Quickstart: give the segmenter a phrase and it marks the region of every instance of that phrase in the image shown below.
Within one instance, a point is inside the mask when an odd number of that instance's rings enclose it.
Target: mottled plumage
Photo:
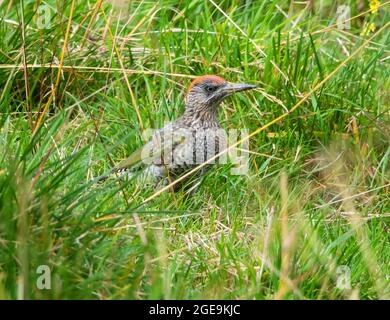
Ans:
[[[120,163],[113,171],[120,172],[127,171],[131,177],[133,174],[127,170],[141,160],[147,165],[140,176],[146,182],[152,182],[156,184],[167,184],[173,180],[219,153],[227,144],[226,135],[220,126],[218,119],[218,107],[221,101],[231,94],[237,92],[255,88],[255,85],[241,84],[232,84],[220,77],[213,75],[206,75],[196,78],[190,85],[186,97],[185,112],[175,121],[156,131],[151,140],[142,148]],[[199,173],[203,174],[211,164],[204,167]]]

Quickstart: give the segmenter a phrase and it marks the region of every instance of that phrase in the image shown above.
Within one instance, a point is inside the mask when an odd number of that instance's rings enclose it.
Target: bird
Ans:
[[[217,75],[203,75],[195,78],[189,85],[185,98],[185,109],[183,114],[174,121],[167,124],[162,128],[155,131],[150,140],[142,147],[123,160],[110,171],[108,175],[103,176],[98,180],[103,180],[114,174],[131,178],[135,176],[135,171],[131,169],[138,163],[142,162],[144,166],[138,179],[148,185],[159,187],[165,186],[202,163],[210,159],[224,149],[227,143],[227,138],[218,119],[219,106],[224,99],[235,93],[256,88],[256,85],[243,83],[232,83]],[[201,176],[214,164],[212,162],[204,166],[196,175]],[[181,184],[177,184],[174,189],[180,188]]]

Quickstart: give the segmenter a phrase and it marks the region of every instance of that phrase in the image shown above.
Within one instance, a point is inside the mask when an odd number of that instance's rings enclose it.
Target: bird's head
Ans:
[[[214,112],[219,104],[228,96],[237,92],[243,91],[255,88],[257,86],[251,84],[231,83],[220,77],[215,75],[205,75],[196,78],[192,81],[189,87],[186,99],[186,108],[192,111],[208,111]]]

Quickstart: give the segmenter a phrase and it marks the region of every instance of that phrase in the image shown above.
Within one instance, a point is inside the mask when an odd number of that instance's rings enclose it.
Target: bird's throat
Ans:
[[[186,120],[195,123],[193,124],[198,124],[202,126],[209,127],[219,126],[218,125],[218,108],[217,108],[206,106],[202,107],[198,106],[195,108],[187,107],[183,115],[183,118],[188,119]]]

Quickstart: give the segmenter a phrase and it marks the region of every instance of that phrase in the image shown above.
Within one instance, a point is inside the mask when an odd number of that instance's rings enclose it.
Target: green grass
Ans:
[[[41,1],[51,8],[47,29],[38,29],[37,1],[8,1],[0,4],[0,299],[197,299],[389,299],[390,256],[389,241],[390,215],[389,132],[390,26],[381,29],[390,18],[389,3],[381,7],[378,13],[367,13],[352,19],[350,29],[326,28],[338,22],[334,1],[314,1],[313,13],[286,1],[172,1],[133,1],[121,11],[104,1],[75,1],[72,12],[72,1]],[[217,166],[204,177],[198,191],[190,197],[181,191],[153,196],[154,190],[146,190],[132,181],[110,180],[97,184],[92,181],[143,144],[141,128],[158,128],[182,114],[185,90],[192,76],[215,73],[227,79],[258,84],[260,89],[230,98],[221,107],[220,118],[224,128],[246,128],[253,132],[289,110],[361,46],[361,50],[294,111],[250,139],[250,169],[247,176],[231,176],[229,165]],[[36,285],[39,265],[47,265],[51,271],[51,290],[39,290]],[[351,17],[368,10],[368,1],[351,1]],[[351,289],[341,289],[337,286],[344,267],[349,268]],[[373,23],[377,30],[364,35],[366,23]],[[57,81],[62,55],[63,64]],[[364,43],[379,30],[370,42]]]

